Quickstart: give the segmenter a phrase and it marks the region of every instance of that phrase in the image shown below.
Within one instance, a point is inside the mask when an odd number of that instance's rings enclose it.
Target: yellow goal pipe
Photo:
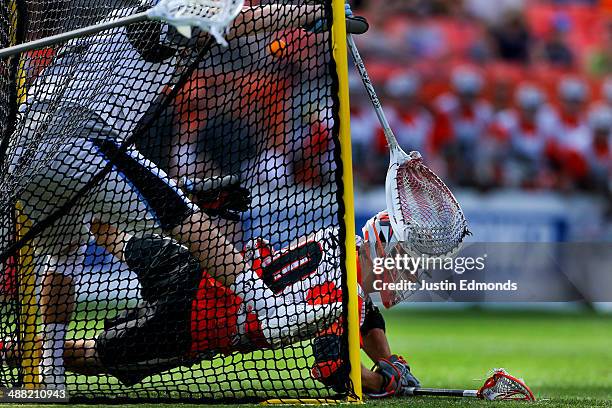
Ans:
[[[357,270],[355,251],[356,246],[355,237],[355,226],[353,180],[349,93],[347,35],[346,29],[345,0],[332,0],[333,16],[332,37],[334,57],[339,85],[338,95],[340,104],[339,115],[340,122],[339,133],[343,171],[343,200],[345,208],[344,220],[346,235],[345,239],[347,280],[348,298],[348,352],[351,369],[350,376],[354,391],[354,395],[349,397],[349,402],[362,402],[361,364]]]
[[[19,326],[19,340],[21,352],[21,364],[23,376],[23,383],[26,388],[36,388],[39,384],[39,374],[40,354],[36,344],[38,305],[36,295],[36,273],[34,265],[33,253],[33,249],[29,243],[21,248],[18,255],[17,268],[19,287],[19,293],[20,309],[18,322]],[[21,203],[17,203],[16,210],[17,215],[16,219],[17,239],[20,239],[27,231],[32,224],[24,213]]]
[[[18,340],[21,351],[21,365],[23,377],[23,385],[28,388],[35,388],[40,384],[39,372],[40,356],[36,341],[37,329],[38,304],[36,296],[36,273],[32,246],[28,243],[21,248],[16,256],[16,264],[18,280],[19,305],[18,330],[19,335]],[[15,231],[17,239],[21,239],[31,226],[31,222],[23,211],[23,204],[18,202],[15,209],[16,219]],[[20,58],[16,75],[17,104],[23,103],[26,97],[24,65],[24,61]],[[17,44],[18,23],[20,19],[17,0],[11,0],[10,5],[12,29],[10,43]]]

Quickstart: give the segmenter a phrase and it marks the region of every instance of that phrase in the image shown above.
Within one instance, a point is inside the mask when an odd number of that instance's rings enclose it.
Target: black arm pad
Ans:
[[[366,336],[370,330],[376,329],[380,329],[386,332],[386,326],[384,318],[376,305],[375,306],[369,296],[365,301],[365,312],[364,321],[360,329],[362,336]]]

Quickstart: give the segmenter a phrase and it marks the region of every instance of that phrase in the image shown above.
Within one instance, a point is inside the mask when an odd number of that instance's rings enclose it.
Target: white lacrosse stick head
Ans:
[[[465,236],[469,234],[463,211],[452,193],[444,183],[423,163],[421,155],[415,150],[408,155],[398,147],[391,150],[391,161],[386,180],[386,197],[390,220],[399,241],[403,243],[405,250],[414,256],[451,256],[458,251]]]
[[[522,379],[517,378],[511,375],[503,369],[494,369],[492,375],[488,378],[486,380],[483,386],[479,389],[477,394],[480,398],[493,401],[496,400],[510,400],[535,401],[535,398],[532,392]]]
[[[219,44],[226,46],[228,45],[224,37],[234,20],[242,10],[244,4],[244,0],[160,0],[155,7],[148,10],[147,16],[152,19],[164,21],[175,26],[180,33],[188,37],[191,36],[191,27],[195,26],[211,34]]]

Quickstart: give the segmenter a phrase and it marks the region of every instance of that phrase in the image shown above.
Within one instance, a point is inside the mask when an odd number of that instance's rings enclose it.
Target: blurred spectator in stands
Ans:
[[[588,117],[588,123],[592,133],[592,143],[587,151],[587,159],[590,170],[590,180],[592,183],[592,187],[598,191],[605,192],[608,190],[610,175],[612,171],[612,108],[603,104],[596,104],[590,109]]]
[[[173,120],[172,139],[171,143],[160,142],[162,152],[159,156],[167,155],[168,159],[167,169],[169,176],[174,178],[187,177],[210,177],[218,175],[214,171],[210,173],[206,167],[213,163],[203,150],[201,142],[203,132],[208,122],[208,112],[205,94],[211,89],[211,85],[207,84],[203,73],[198,71],[187,81],[176,97],[175,103],[177,107]],[[144,141],[150,143],[149,139]]]
[[[553,18],[551,30],[542,47],[542,59],[556,67],[569,69],[574,66],[575,59],[574,54],[567,42],[566,36],[571,28],[571,21],[567,15],[563,14],[559,14]]]
[[[476,147],[480,139],[487,130],[493,117],[493,111],[489,103],[480,98],[484,85],[484,79],[478,71],[472,68],[462,66],[454,69],[451,75],[451,82],[452,92],[441,95],[436,101],[436,107],[441,128],[435,135],[432,145],[433,151],[441,151],[447,159],[449,177],[458,184],[469,185],[474,180],[472,163],[474,163]],[[447,126],[446,132],[442,129]]]
[[[302,137],[295,140],[298,144],[297,149],[295,149],[296,155],[293,160],[293,170],[296,182],[311,186],[316,185],[320,185],[329,181],[328,179],[333,161],[333,144],[330,130],[332,129],[329,122],[333,117],[333,113],[325,106],[316,106],[316,102],[303,114],[303,118],[305,126]],[[284,150],[283,145],[278,145],[277,149]]]
[[[395,75],[389,78],[385,85],[385,91],[391,110],[390,122],[400,145],[406,151],[417,150],[424,153],[433,131],[434,125],[433,117],[422,104],[419,98],[419,94],[421,87],[420,79],[417,74],[411,72]],[[386,146],[386,141],[382,129],[378,135],[378,145],[382,144]]]
[[[444,34],[440,25],[432,23],[432,20],[421,15],[416,14],[411,20],[411,23],[405,37],[405,41],[408,46],[409,53],[412,58],[421,59],[431,59],[440,58],[447,54],[449,45],[448,41]]]
[[[508,13],[522,10],[525,6],[526,0],[497,0],[493,1],[489,0],[463,0],[462,2],[466,11],[490,25],[499,24]],[[451,1],[454,3],[462,3],[455,1]]]
[[[524,64],[529,62],[530,54],[530,47],[531,35],[522,13],[518,11],[509,11],[504,17],[500,25],[494,26],[491,30],[491,35],[498,57],[504,61]]]
[[[585,108],[589,98],[590,93],[587,83],[579,77],[569,76],[562,78],[558,85],[558,96],[560,107],[555,126],[556,138],[564,144],[574,146],[581,149],[589,144],[588,132],[584,132],[587,128]]]
[[[612,76],[610,76],[602,83],[601,94],[603,98],[603,103],[607,104],[608,106],[612,108]]]
[[[502,138],[507,141],[507,162],[504,169],[505,183],[510,186],[530,188],[539,187],[545,184],[546,169],[544,155],[546,146],[551,136],[552,126],[554,122],[554,114],[546,103],[544,94],[541,89],[534,85],[525,83],[518,86],[514,97],[516,107],[502,112],[497,116],[494,128]]]
[[[354,71],[350,71],[349,76],[350,102],[351,118],[351,134],[353,153],[353,157],[355,176],[355,182],[361,187],[366,187],[380,184],[380,170],[386,166],[386,153],[377,151],[373,148],[378,130],[380,125],[362,82],[361,77]],[[387,111],[386,105],[384,110]]]
[[[512,92],[514,87],[514,83],[512,80],[503,78],[496,78],[491,81],[492,94],[491,97],[491,105],[495,113],[501,112],[509,107],[512,103]]]
[[[575,187],[584,187],[588,171],[585,155],[587,150],[591,144],[591,133],[588,127],[584,110],[589,94],[587,85],[583,80],[576,77],[568,76],[559,81],[558,94],[561,106],[554,125],[554,138],[549,145],[547,151],[550,159],[559,174],[558,187],[565,190],[571,189]]]
[[[285,150],[282,146],[278,146],[271,144],[262,150],[256,161],[256,166],[253,172],[258,182],[266,185],[272,188],[282,187],[294,183],[293,172],[292,164],[286,154]],[[304,182],[303,176],[299,181]]]

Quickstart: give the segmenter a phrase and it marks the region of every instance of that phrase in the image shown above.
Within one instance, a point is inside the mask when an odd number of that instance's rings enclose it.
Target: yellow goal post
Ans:
[[[36,296],[36,273],[34,261],[34,253],[32,245],[26,244],[20,249],[16,260],[19,310],[17,337],[21,352],[21,381],[26,388],[35,388],[40,385],[39,374],[39,363],[40,357],[36,343],[36,339],[38,323],[38,304]],[[15,45],[18,41],[19,23],[22,18],[24,7],[17,2],[22,0],[10,0],[9,5],[11,20],[10,42]],[[15,65],[18,69],[15,76],[16,98],[15,102],[19,105],[25,101],[26,95],[26,83],[25,72],[23,68],[24,61],[22,57]],[[21,239],[32,225],[23,211],[23,205],[20,201],[15,204],[15,239]]]

